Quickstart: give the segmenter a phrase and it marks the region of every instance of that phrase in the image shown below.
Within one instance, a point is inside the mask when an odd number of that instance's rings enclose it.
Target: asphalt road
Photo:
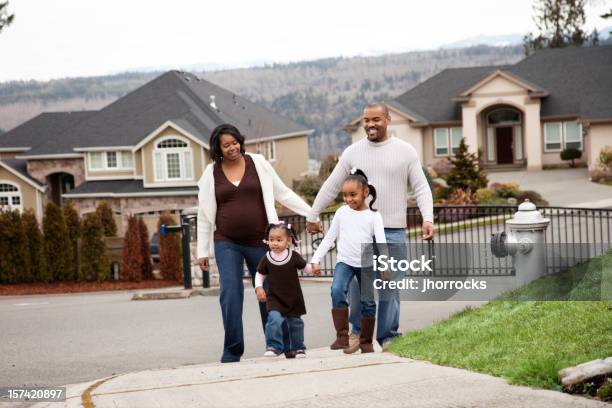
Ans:
[[[64,385],[93,380],[115,374],[157,368],[169,368],[192,364],[218,361],[223,345],[223,329],[217,297],[196,296],[188,299],[145,301],[131,301],[132,291],[90,294],[48,295],[13,297],[0,297],[0,386],[33,385],[41,386]],[[309,282],[303,284],[308,314],[304,316],[306,345],[313,348],[329,345],[333,339],[333,329],[330,314],[331,303],[328,282]],[[477,305],[483,302],[402,302],[401,323],[400,329],[405,331],[421,328],[446,317],[468,305]],[[253,290],[246,290],[245,295],[244,326],[246,342],[245,357],[261,356],[266,348]]]

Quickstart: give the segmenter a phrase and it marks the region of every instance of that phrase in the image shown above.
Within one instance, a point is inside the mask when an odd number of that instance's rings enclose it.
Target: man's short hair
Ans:
[[[388,108],[387,105],[381,102],[373,102],[375,103],[370,103],[365,106],[364,111],[367,109],[378,108],[382,108],[383,111],[386,117],[390,117],[390,113]]]

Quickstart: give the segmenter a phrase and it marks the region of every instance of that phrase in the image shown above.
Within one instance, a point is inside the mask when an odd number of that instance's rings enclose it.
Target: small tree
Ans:
[[[97,280],[98,282],[105,281],[110,279],[110,265],[106,250],[103,227],[97,213],[89,213],[83,218],[82,233],[81,255],[82,265],[81,269],[84,277],[88,280]]]
[[[28,248],[31,271],[32,271],[32,280],[39,282],[47,282],[51,280],[50,274],[48,274],[47,265],[45,254],[45,246],[44,239],[34,212],[32,209],[27,209],[22,215],[22,220],[23,228],[28,240]]]
[[[96,211],[101,222],[103,226],[104,236],[109,237],[113,237],[117,235],[117,227],[113,216],[113,212],[111,207],[109,203],[104,201],[97,206]]]
[[[488,180],[484,171],[478,164],[480,153],[468,153],[468,148],[464,138],[462,138],[457,152],[453,158],[448,159],[453,166],[446,177],[447,184],[453,190],[458,189],[465,190],[469,189],[474,192],[481,188],[485,188],[488,184]]]
[[[570,165],[570,167],[574,168],[575,166],[575,160],[581,158],[582,153],[580,150],[573,148],[567,148],[560,152],[560,158],[565,161],[571,160]]]
[[[71,268],[73,260],[73,256],[69,238],[67,225],[63,213],[58,206],[51,202],[46,205],[43,223],[43,229],[45,245],[45,256],[47,260],[47,265],[49,273],[52,279],[56,281],[66,281],[70,276],[68,272]]]
[[[128,226],[125,234],[121,260],[121,270],[123,279],[138,282],[142,280],[143,270],[142,245],[142,240],[140,234],[140,229],[138,220],[136,216],[132,215],[128,217]]]
[[[20,215],[18,211],[6,211],[0,213],[0,283],[7,283],[30,282],[32,277],[31,273],[27,238],[23,229]]]
[[[66,221],[68,232],[68,236],[72,253],[72,262],[68,271],[70,280],[82,280],[82,276],[80,275],[79,252],[79,242],[81,238],[81,224],[79,216],[74,206],[73,200],[65,200],[63,210],[64,217]]]
[[[138,217],[138,223],[141,242],[142,257],[143,261],[142,268],[142,273],[143,279],[153,279],[153,268],[150,247],[149,236],[148,229],[142,217]]]
[[[160,272],[164,279],[182,281],[181,252],[178,234],[168,233],[162,236],[161,229],[161,225],[165,224],[167,226],[174,225],[175,223],[174,219],[167,213],[162,213],[158,222],[160,261]]]

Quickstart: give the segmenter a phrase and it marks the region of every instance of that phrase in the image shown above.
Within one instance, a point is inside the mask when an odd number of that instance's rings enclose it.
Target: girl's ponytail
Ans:
[[[377,198],[377,194],[376,190],[374,186],[370,184],[368,184],[368,187],[371,197],[372,195],[372,199],[369,204],[369,208],[373,211],[377,211],[374,207],[373,209],[373,205]]]

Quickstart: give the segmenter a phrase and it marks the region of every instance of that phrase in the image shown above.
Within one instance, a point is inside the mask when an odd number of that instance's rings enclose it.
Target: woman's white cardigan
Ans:
[[[283,205],[300,215],[307,216],[310,208],[300,197],[284,184],[272,166],[262,155],[246,153],[252,157],[261,186],[263,198],[268,223],[278,223],[278,216],[275,209],[275,201],[279,201]],[[213,236],[217,209],[213,173],[214,163],[210,163],[205,169],[198,183],[199,195],[197,226],[197,258],[210,257],[214,256]]]

